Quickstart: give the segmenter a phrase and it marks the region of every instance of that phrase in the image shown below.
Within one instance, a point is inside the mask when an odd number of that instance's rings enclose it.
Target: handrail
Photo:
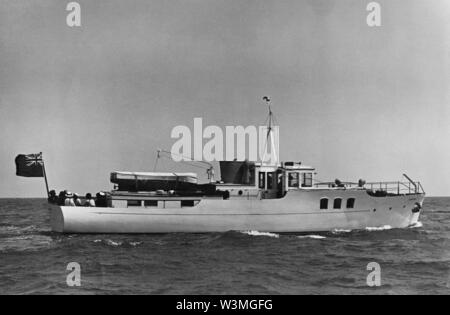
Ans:
[[[398,195],[403,194],[414,194],[425,193],[425,192],[420,182],[416,182],[410,181],[406,182],[394,181],[381,181],[377,182],[368,182],[363,185],[359,185],[358,183],[350,182],[340,182],[341,185],[339,186],[334,182],[327,182],[315,183],[314,186],[318,188],[325,186],[329,188],[339,189],[356,188],[364,189],[376,192],[377,191],[381,191]]]
[[[415,188],[415,192],[416,190],[416,193],[418,188],[416,184],[408,175],[404,174],[403,175],[407,180],[408,178],[408,180]]]
[[[425,194],[425,192],[421,183],[419,181],[418,183],[420,191],[423,191],[421,192]]]

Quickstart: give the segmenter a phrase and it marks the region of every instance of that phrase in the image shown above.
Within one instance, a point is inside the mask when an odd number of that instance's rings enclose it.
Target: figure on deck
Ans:
[[[55,190],[51,190],[49,193],[48,200],[49,203],[53,204],[57,204],[58,200],[58,195],[57,197],[56,192]]]
[[[96,206],[99,207],[107,207],[107,201],[106,194],[104,192],[100,192],[96,194]]]
[[[76,193],[74,193],[74,200],[75,206],[79,207],[83,206],[83,204],[78,194]]]
[[[94,199],[93,199],[91,194],[87,192],[84,205],[86,207],[96,207],[96,204]]]
[[[74,195],[72,193],[68,192],[65,194],[65,198],[64,205],[70,207],[74,207],[76,206],[73,197],[74,199]]]
[[[57,204],[60,206],[64,206],[66,197],[65,198],[66,192],[67,191],[60,191],[59,195],[58,196]]]

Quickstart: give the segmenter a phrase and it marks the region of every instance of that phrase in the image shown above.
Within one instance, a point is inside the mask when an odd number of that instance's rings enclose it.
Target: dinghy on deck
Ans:
[[[197,174],[193,173],[181,173],[159,172],[129,172],[117,171],[111,173],[110,179],[112,183],[117,185],[117,190],[122,191],[153,191],[162,190],[166,191],[171,190],[192,190],[197,186],[198,182]]]

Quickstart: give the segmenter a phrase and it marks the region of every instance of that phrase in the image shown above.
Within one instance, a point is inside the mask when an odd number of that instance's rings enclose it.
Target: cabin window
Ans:
[[[265,189],[265,173],[263,172],[259,172],[259,188],[261,189]]]
[[[323,198],[321,199],[320,200],[320,209],[328,209],[328,198]]]
[[[302,183],[302,187],[312,187],[312,173],[304,173],[303,176],[302,181],[303,179]]]
[[[127,202],[127,206],[130,207],[141,207],[142,205],[142,201],[140,200],[128,200]]]
[[[181,203],[181,207],[193,207],[194,205],[194,200],[182,200]]]
[[[299,187],[299,173],[295,172],[291,172],[293,173],[289,173],[288,178],[289,183],[289,187]]]
[[[270,172],[268,173],[267,174],[267,189],[273,189],[274,183],[275,174],[274,172]]]
[[[355,208],[354,207],[355,202],[355,198],[348,198],[347,201],[346,208],[351,209]]]
[[[144,203],[145,207],[157,207],[158,205],[158,201],[156,200],[145,200]]]
[[[339,209],[341,208],[342,200],[341,198],[336,198],[335,200],[334,198],[333,208],[335,209]]]

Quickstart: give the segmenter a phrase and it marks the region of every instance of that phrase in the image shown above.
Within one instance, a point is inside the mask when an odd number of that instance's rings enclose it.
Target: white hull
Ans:
[[[174,208],[147,208],[143,207],[111,208],[60,207],[52,206],[51,223],[53,231],[67,233],[160,233],[183,232],[195,233],[212,232],[223,232],[233,230],[243,231],[254,230],[270,232],[296,232],[329,231],[336,229],[354,230],[369,227],[391,226],[393,228],[405,228],[418,222],[420,213],[412,213],[416,203],[422,204],[425,194],[416,194],[381,197],[374,197],[367,194],[365,190],[340,190],[304,189],[306,190],[291,191],[282,199],[246,199],[245,197],[226,200],[211,198],[202,199],[200,203],[194,207]],[[338,197],[343,198],[343,208],[338,210],[332,209],[332,203],[328,210],[319,210],[319,199],[325,196],[331,199]],[[354,209],[345,209],[345,202],[346,198],[356,198]]]

